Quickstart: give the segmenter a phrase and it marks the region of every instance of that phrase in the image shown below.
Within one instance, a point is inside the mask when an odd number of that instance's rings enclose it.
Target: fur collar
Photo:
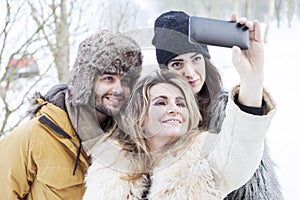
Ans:
[[[214,183],[213,171],[210,167],[206,159],[200,157],[199,153],[203,144],[206,133],[202,133],[197,137],[192,145],[175,155],[169,155],[164,157],[157,165],[151,174],[150,178],[152,183],[148,195],[148,199],[221,199],[221,195],[217,188],[215,181]],[[97,158],[93,163],[89,169],[86,178],[87,189],[85,194],[84,199],[141,199],[142,194],[147,188],[147,176],[144,176],[137,181],[131,183],[120,178],[128,172],[123,168],[119,168],[119,164],[122,163],[122,167],[127,166],[130,171],[130,164],[128,160],[124,162],[116,161],[117,159],[125,158],[124,154],[120,156],[123,153],[116,143],[110,141],[108,145],[116,145],[115,152],[110,152],[110,161],[115,160],[115,162],[109,162],[99,157],[100,152],[104,153],[105,145],[101,147],[102,150],[98,151]],[[111,188],[115,188],[113,192],[111,192]],[[112,159],[114,156],[116,159]]]

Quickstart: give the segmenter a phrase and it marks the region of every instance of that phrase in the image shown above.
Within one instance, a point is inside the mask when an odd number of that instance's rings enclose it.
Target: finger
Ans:
[[[261,28],[260,24],[258,20],[254,20],[253,25],[254,23],[253,27],[254,25],[254,32],[255,30],[254,35],[254,39],[259,42],[262,43],[262,37]]]
[[[254,22],[252,21],[247,21],[245,25],[249,28],[250,31],[253,31],[254,29]]]
[[[241,62],[242,56],[241,49],[239,47],[235,46],[233,46],[232,49],[232,61],[234,65],[236,68],[239,67],[239,66]]]
[[[236,22],[237,20],[237,14],[234,12],[231,13],[230,21]]]
[[[247,22],[247,18],[243,17],[242,16],[239,20],[239,23],[242,24],[246,24]]]

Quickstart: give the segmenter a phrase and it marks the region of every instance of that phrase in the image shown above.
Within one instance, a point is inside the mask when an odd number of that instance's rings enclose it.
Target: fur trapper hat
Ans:
[[[68,84],[70,95],[69,94],[70,99],[69,100],[71,104],[84,104],[88,103],[93,92],[94,83],[97,77],[105,72],[106,73],[114,73],[127,75],[130,74],[131,81],[130,85],[132,86],[139,77],[142,69],[142,56],[140,47],[134,40],[118,32],[106,30],[103,30],[87,38],[79,45],[77,57],[74,65],[71,71],[70,79]]]
[[[207,45],[201,44],[190,43],[188,38],[189,26],[189,18],[190,16],[185,13],[181,11],[172,11],[161,14],[155,21],[154,30],[154,36],[152,42],[156,49],[156,57],[159,64],[161,68],[165,67],[171,59],[179,55],[191,52],[197,52],[202,53],[204,57],[210,58],[209,49],[208,51]]]

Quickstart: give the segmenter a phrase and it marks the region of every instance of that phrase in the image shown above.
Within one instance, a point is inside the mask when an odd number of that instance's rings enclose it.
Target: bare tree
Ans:
[[[31,15],[37,25],[40,25],[46,15],[51,16],[51,18],[48,23],[43,27],[41,32],[53,56],[53,61],[57,70],[59,82],[67,82],[69,75],[69,70],[71,63],[70,55],[72,55],[76,49],[79,41],[89,32],[101,29],[110,29],[117,30],[122,32],[137,28],[139,11],[139,7],[133,0],[121,0],[123,1],[115,0],[100,0],[96,1],[88,0],[83,1],[73,0],[27,0],[28,4],[30,5]]]
[[[39,34],[41,30],[41,27],[45,25],[50,18],[47,18],[38,26],[29,30],[25,28],[28,24],[24,16],[29,15],[26,11],[26,1],[12,1],[6,0],[5,4],[1,4],[3,13],[5,13],[4,23],[1,22],[0,37],[0,67],[1,71],[0,76],[0,84],[1,88],[0,97],[0,110],[1,114],[0,121],[0,136],[17,126],[25,117],[25,112],[21,112],[28,95],[40,80],[44,77],[42,73],[41,76],[25,80],[18,77],[16,81],[14,77],[17,73],[19,67],[21,63],[22,59],[16,59],[14,65],[12,62],[16,56],[19,58],[33,57],[36,53],[36,49],[44,48],[42,43],[41,45]],[[43,72],[46,73],[47,69]]]
[[[296,6],[295,7],[296,3],[295,0],[287,0],[287,4],[288,8],[287,13],[288,23],[288,27],[291,27],[291,23],[294,15]]]
[[[14,1],[8,0],[0,4],[1,8],[1,12],[5,15],[0,23],[1,36],[0,37],[0,61],[1,71],[0,76],[1,86],[0,113],[1,111],[0,122],[0,135],[4,134],[4,132],[8,132],[19,124],[25,117],[28,104],[26,105],[29,96],[34,90],[47,82],[48,87],[49,83],[53,84],[53,77],[50,81],[47,78],[56,72],[51,70],[56,67],[58,74],[55,78],[58,77],[60,82],[64,82],[68,79],[71,45],[70,38],[76,34],[80,34],[85,31],[81,23],[81,16],[83,5],[88,5],[89,1],[80,4],[75,0],[47,1],[39,0],[37,1],[25,0]],[[26,57],[32,57],[37,59],[41,64],[39,67],[40,72],[38,76],[27,78],[15,77],[19,70],[18,68]],[[13,66],[11,62],[16,55],[19,59]],[[73,28],[70,35],[70,26]]]
[[[270,25],[272,21],[273,15],[274,17],[275,4],[275,0],[268,0],[268,13],[265,24],[266,24],[266,26],[264,34],[264,43],[267,43],[267,38]]]
[[[280,25],[281,11],[282,4],[282,0],[275,0],[275,6],[276,16],[277,26],[279,29]]]
[[[31,10],[32,17],[39,27],[43,21],[45,17],[50,16],[50,19],[46,25],[42,26],[42,30],[41,32],[53,56],[53,60],[57,71],[59,82],[66,82],[69,77],[70,53],[70,27],[73,20],[71,20],[74,13],[78,14],[78,12],[74,12],[75,8],[79,8],[83,5],[78,4],[76,0],[54,0],[50,1],[44,0],[35,1],[27,0]],[[74,23],[78,23],[75,29],[79,27],[80,20]],[[73,29],[72,32],[76,32]]]
[[[98,29],[110,29],[120,31],[122,32],[130,30],[136,28],[138,23],[137,21],[137,17],[139,13],[139,8],[137,4],[133,1],[131,0],[123,0],[121,1],[117,0],[113,0],[107,1],[103,0],[96,3],[95,4],[97,9],[98,19]]]

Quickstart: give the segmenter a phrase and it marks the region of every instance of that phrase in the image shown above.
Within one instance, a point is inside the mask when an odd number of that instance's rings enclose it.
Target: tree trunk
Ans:
[[[61,0],[60,6],[60,16],[56,22],[56,30],[55,34],[56,38],[56,48],[54,54],[54,60],[58,75],[58,80],[61,82],[66,82],[69,78],[69,68],[70,54],[69,33],[69,25],[67,21],[68,16],[66,7],[66,3],[65,0]]]
[[[288,14],[287,12],[288,16],[287,16],[288,18],[288,27],[291,27],[291,23],[294,13],[295,1],[293,0],[289,0],[287,1],[288,3]]]
[[[280,19],[281,13],[280,15],[281,10],[282,0],[275,0],[275,4],[276,16],[277,26],[279,29],[280,25]]]
[[[234,11],[237,13],[239,13],[240,9],[240,0],[234,0],[234,4],[233,8],[234,6]]]
[[[250,0],[245,0],[245,17],[248,18],[249,18],[250,14],[250,10],[251,6],[250,4]]]
[[[268,13],[266,21],[266,26],[264,34],[264,43],[267,43],[267,38],[270,24],[272,20],[274,13],[275,4],[275,0],[268,0]]]

